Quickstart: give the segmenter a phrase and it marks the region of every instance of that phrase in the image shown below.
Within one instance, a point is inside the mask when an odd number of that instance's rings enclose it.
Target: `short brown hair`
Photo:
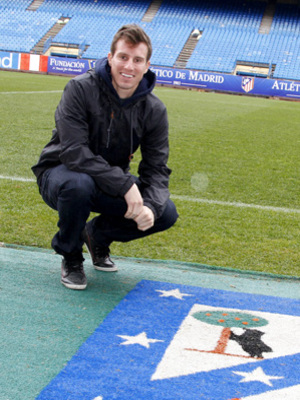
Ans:
[[[131,43],[133,45],[137,45],[140,43],[145,43],[148,49],[147,56],[147,61],[149,61],[151,57],[152,53],[152,46],[151,41],[149,37],[141,27],[135,24],[128,24],[123,26],[119,29],[115,35],[111,44],[111,48],[110,50],[112,55],[114,55],[116,49],[116,45],[119,40],[123,39],[127,42]]]

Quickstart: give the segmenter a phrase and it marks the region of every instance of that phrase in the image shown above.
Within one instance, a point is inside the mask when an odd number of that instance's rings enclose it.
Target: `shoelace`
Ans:
[[[83,273],[84,270],[83,267],[82,263],[76,263],[76,265],[74,261],[66,261],[65,266],[65,267],[68,273],[72,271],[77,271]]]
[[[108,249],[102,247],[96,246],[95,245],[94,251],[95,257],[98,258],[104,258],[109,257],[109,253]]]

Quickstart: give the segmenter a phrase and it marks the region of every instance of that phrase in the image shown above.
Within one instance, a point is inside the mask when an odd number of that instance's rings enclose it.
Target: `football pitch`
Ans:
[[[177,206],[180,216],[176,225],[169,231],[126,244],[116,243],[111,247],[112,256],[118,256],[162,260],[173,260],[240,270],[300,277],[299,250],[300,227],[299,168],[300,141],[299,137],[300,103],[268,99],[156,87],[155,94],[167,105],[170,125],[170,153],[169,166],[172,170],[170,185],[171,196]],[[0,200],[1,242],[12,245],[21,245],[49,249],[52,236],[56,233],[57,214],[45,205],[40,197],[30,168],[37,160],[44,145],[49,141],[54,124],[54,113],[63,89],[69,78],[56,76],[28,74],[0,71],[1,136],[0,159]],[[132,162],[132,172],[136,173],[140,157],[137,153]]]

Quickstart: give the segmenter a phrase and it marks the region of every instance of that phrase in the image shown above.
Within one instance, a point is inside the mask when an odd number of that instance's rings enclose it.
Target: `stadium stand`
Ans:
[[[34,53],[42,53],[48,49],[34,47],[43,39],[47,39],[46,34],[59,20],[64,22],[60,29],[48,41],[49,53],[53,44],[61,45],[61,54],[68,56],[67,47],[81,47],[82,51],[71,55],[91,59],[96,59],[108,54],[111,37],[119,27],[126,23],[139,23],[152,38],[154,52],[151,60],[153,65],[171,67],[179,65],[191,69],[225,73],[252,73],[252,75],[295,80],[300,79],[300,49],[299,24],[300,10],[298,0],[187,0],[183,1],[173,0],[156,1],[158,10],[148,19],[144,17],[151,4],[151,0],[110,1],[106,0],[41,0],[32,7],[32,0],[0,0],[0,50]],[[200,33],[192,48],[185,49],[185,44],[195,30]],[[271,5],[269,19],[269,26],[263,26],[267,4]],[[177,62],[184,48],[184,56],[181,64]]]

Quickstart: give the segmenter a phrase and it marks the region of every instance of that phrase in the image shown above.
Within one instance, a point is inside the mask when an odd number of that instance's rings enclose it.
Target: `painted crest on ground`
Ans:
[[[300,378],[299,374],[300,360],[300,302],[297,300],[222,291],[150,281],[141,281],[109,315],[56,378],[38,396],[38,400],[110,400],[149,399],[192,400],[196,399],[211,400],[272,400],[300,398]]]

